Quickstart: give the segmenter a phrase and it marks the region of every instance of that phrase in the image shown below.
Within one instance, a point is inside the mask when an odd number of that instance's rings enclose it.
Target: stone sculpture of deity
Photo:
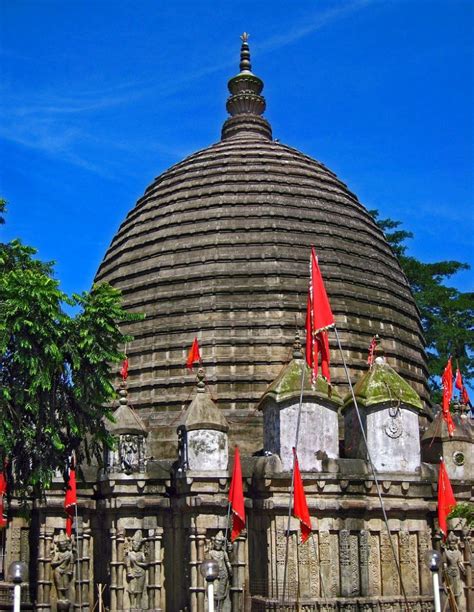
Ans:
[[[125,555],[126,578],[128,586],[128,591],[131,609],[142,609],[141,601],[145,586],[146,572],[148,565],[146,551],[144,550],[144,542],[141,531],[137,530],[131,540],[128,540]]]
[[[217,561],[219,565],[219,572],[218,577],[214,584],[214,596],[216,612],[231,612],[230,590],[232,574],[232,568],[227,551],[225,548],[225,539],[221,530],[211,541],[209,553],[209,557]]]
[[[58,603],[66,604],[69,608],[69,597],[74,568],[74,553],[72,547],[72,540],[66,536],[64,532],[62,531],[56,541],[53,542],[51,566],[53,571],[53,578],[57,593]],[[64,605],[61,605],[61,609],[64,609]]]
[[[462,609],[463,582],[462,578],[466,573],[463,561],[463,556],[459,546],[459,538],[451,531],[447,538],[447,544],[445,550],[446,571],[450,580],[452,591],[459,609]]]
[[[124,472],[128,474],[138,470],[139,466],[139,449],[137,437],[132,435],[126,435],[122,437],[120,446],[121,466]]]

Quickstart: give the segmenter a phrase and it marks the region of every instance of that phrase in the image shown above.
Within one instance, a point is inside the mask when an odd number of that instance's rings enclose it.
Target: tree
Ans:
[[[53,276],[53,265],[34,259],[35,249],[14,240],[0,245],[0,462],[8,461],[8,480],[20,496],[38,497],[50,486],[55,470],[65,470],[72,452],[76,452],[78,461],[100,455],[102,447],[112,443],[104,422],[111,418],[110,405],[115,392],[111,382],[111,366],[124,358],[118,347],[126,341],[118,326],[121,321],[136,319],[139,315],[127,313],[121,307],[119,291],[106,284],[94,285],[91,291],[69,297],[62,292]],[[65,304],[79,311],[76,315],[68,315],[64,309]],[[0,212],[4,212],[6,205],[2,202]]]
[[[458,364],[463,374],[464,382],[468,384],[474,382],[474,292],[462,292],[444,283],[459,271],[469,269],[467,264],[456,261],[443,261],[432,263],[425,263],[407,254],[406,240],[414,236],[411,232],[399,229],[401,222],[390,219],[380,219],[378,210],[371,210],[370,213],[384,234],[394,253],[397,257],[410,285],[416,303],[420,312],[421,321],[425,336],[429,375],[429,383],[435,400],[439,399],[439,385],[438,378],[441,374],[450,355],[453,357],[453,362]]]

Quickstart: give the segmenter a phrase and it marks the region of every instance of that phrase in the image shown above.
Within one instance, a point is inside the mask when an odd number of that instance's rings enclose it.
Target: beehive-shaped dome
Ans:
[[[247,36],[243,37],[240,73],[229,81],[230,96],[226,105],[231,116],[224,124],[221,141],[184,159],[156,179],[128,215],[113,240],[95,278],[122,289],[125,307],[147,314],[145,320],[128,324],[125,330],[135,337],[128,349],[130,361],[129,391],[134,407],[158,426],[172,425],[175,416],[168,411],[184,407],[195,382],[184,368],[187,352],[197,334],[208,378],[208,385],[220,408],[253,409],[264,391],[290,357],[295,328],[304,324],[308,279],[310,246],[314,244],[352,376],[365,366],[369,342],[376,333],[382,335],[389,362],[425,399],[427,395],[425,362],[419,317],[407,281],[381,231],[353,193],[323,164],[290,147],[272,140],[271,127],[262,116],[265,106],[262,81],[251,72]],[[340,357],[330,333],[333,382],[344,395],[344,376]]]

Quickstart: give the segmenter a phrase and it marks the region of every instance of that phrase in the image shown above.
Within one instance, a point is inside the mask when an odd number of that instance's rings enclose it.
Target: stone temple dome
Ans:
[[[229,81],[228,118],[223,125],[221,141],[186,158],[156,178],[124,220],[112,242],[97,273],[96,281],[107,281],[122,291],[125,308],[147,314],[144,320],[128,324],[126,330],[135,338],[128,348],[130,371],[128,382],[130,400],[150,428],[161,432],[159,455],[175,456],[176,425],[181,409],[189,403],[196,379],[184,367],[188,350],[197,335],[200,344],[208,388],[217,405],[224,410],[235,439],[247,436],[247,424],[261,417],[251,416],[262,394],[290,359],[296,326],[304,327],[311,244],[315,247],[350,371],[354,381],[366,367],[367,349],[374,334],[381,335],[388,362],[426,399],[426,368],[419,315],[405,277],[385,238],[364,207],[339,178],[321,163],[288,146],[273,140],[271,127],[264,117],[263,81],[252,73],[247,35],[242,36],[240,73]],[[340,354],[330,332],[332,382],[342,396],[347,392]]]

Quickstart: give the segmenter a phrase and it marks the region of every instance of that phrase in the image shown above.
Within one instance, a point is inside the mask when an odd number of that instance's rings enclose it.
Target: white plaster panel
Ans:
[[[337,458],[339,450],[338,435],[338,421],[337,412],[319,404],[309,403],[303,403],[302,407],[298,445],[298,457],[301,471],[321,471],[321,461],[316,458],[316,453],[321,450],[330,458]],[[292,449],[295,445],[298,409],[298,404],[280,409],[275,405],[267,407],[265,411],[265,448],[280,456],[284,472],[292,469],[293,462]]]
[[[393,421],[388,407],[368,414],[367,419],[367,440],[372,460],[377,471],[384,472],[395,472],[412,473],[421,466],[419,431],[418,415],[414,412],[401,408],[399,414],[397,427],[401,428],[401,433],[395,437],[387,433],[390,429],[390,425]]]
[[[189,466],[191,470],[201,470],[205,471],[226,470],[228,466],[228,437],[224,432],[213,430],[203,430],[188,431],[188,454]]]

